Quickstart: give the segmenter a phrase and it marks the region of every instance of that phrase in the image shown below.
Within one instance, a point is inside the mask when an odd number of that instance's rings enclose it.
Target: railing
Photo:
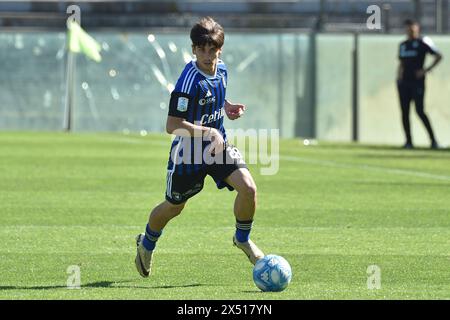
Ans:
[[[395,0],[391,1],[375,0],[288,0],[280,1],[258,0],[218,0],[210,1],[188,0],[123,0],[119,1],[105,0],[89,0],[81,1],[59,0],[28,1],[10,0],[0,2],[0,26],[15,27],[46,27],[61,31],[64,27],[64,18],[66,14],[66,8],[74,2],[79,6],[83,15],[83,26],[90,28],[156,28],[160,27],[187,28],[200,16],[209,15],[215,16],[227,28],[306,28],[318,31],[360,31],[359,26],[367,17],[366,11],[369,6],[376,5],[382,10],[383,22],[383,32],[394,33],[401,31],[405,18],[415,18],[422,23],[424,31],[446,34],[449,30],[449,0]]]
[[[352,141],[356,136],[360,142],[377,143],[403,143],[400,113],[395,83],[398,45],[404,36],[359,35],[356,43],[354,34],[319,34],[301,32],[267,33],[227,32],[222,58],[229,68],[228,99],[247,104],[246,116],[238,121],[225,121],[228,128],[280,128],[282,137],[302,136],[337,141]],[[103,61],[98,63],[77,55],[74,75],[74,90],[72,127],[73,131],[117,131],[121,132],[164,131],[171,85],[175,83],[186,62],[192,58],[188,35],[184,32],[154,32],[154,42],[149,42],[149,34],[143,31],[125,32],[90,32],[102,45]],[[0,38],[0,130],[64,130],[66,118],[65,107],[67,58],[65,44],[65,33],[51,32],[2,32]],[[444,55],[444,60],[427,79],[426,108],[441,144],[450,144],[450,113],[447,105],[450,100],[450,76],[447,71],[450,66],[450,36],[431,36]],[[413,114],[413,134],[417,143],[428,143],[428,137]],[[356,61],[359,68],[354,73]]]

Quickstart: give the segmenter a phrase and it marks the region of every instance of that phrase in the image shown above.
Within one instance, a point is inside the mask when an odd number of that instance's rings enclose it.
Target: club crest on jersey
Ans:
[[[178,98],[177,109],[178,111],[183,112],[187,111],[188,107],[188,105],[189,99],[185,97],[180,97]]]

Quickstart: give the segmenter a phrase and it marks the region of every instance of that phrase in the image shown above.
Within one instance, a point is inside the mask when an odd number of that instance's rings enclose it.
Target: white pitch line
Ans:
[[[169,146],[170,148],[170,142],[168,142],[157,140],[148,139],[130,138],[119,138],[115,141],[122,142],[133,144],[148,144],[162,146]]]
[[[283,160],[306,163],[331,167],[345,168],[352,169],[360,169],[370,171],[377,171],[402,175],[414,176],[416,177],[432,179],[443,181],[450,181],[450,176],[433,174],[424,172],[407,170],[403,169],[393,168],[380,167],[371,165],[363,164],[362,165],[356,164],[351,164],[343,163],[327,160],[319,160],[307,158],[291,156],[281,156],[282,161]]]
[[[166,146],[170,147],[171,143],[171,141],[163,141],[158,139],[144,138],[138,136],[136,137],[131,136],[127,137],[128,136],[124,136],[122,137],[97,137],[96,140],[99,141],[117,142],[121,142],[131,144],[146,144],[162,146]]]

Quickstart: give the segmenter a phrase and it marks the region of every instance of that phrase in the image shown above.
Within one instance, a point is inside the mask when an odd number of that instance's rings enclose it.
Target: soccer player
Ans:
[[[188,199],[202,191],[206,175],[211,176],[219,189],[226,188],[231,191],[236,190],[237,194],[234,204],[234,213],[236,220],[236,229],[233,239],[233,244],[244,252],[253,265],[265,255],[249,238],[256,207],[256,185],[238,149],[227,143],[227,137],[223,122],[225,113],[231,121],[240,118],[246,109],[244,105],[231,103],[225,99],[228,76],[226,66],[220,58],[224,41],[224,29],[210,17],[204,17],[191,28],[192,52],[197,58],[187,64],[181,74],[171,95],[165,131],[176,136],[172,143],[168,162],[165,200],[152,210],[144,233],[136,235],[137,253],[135,260],[136,267],[141,277],[148,277],[151,273],[152,259],[156,244],[164,228],[169,221],[181,213]]]
[[[406,20],[405,23],[408,39],[400,44],[399,51],[399,57],[400,61],[397,78],[397,86],[399,95],[402,114],[402,122],[406,138],[406,142],[404,148],[409,149],[413,148],[410,125],[409,114],[411,100],[414,100],[417,114],[423,123],[430,137],[432,149],[437,149],[438,145],[429,120],[424,111],[425,79],[425,75],[433,69],[441,60],[442,56],[429,37],[420,37],[420,27],[418,23],[412,20]],[[435,57],[433,62],[429,67],[424,69],[424,63],[426,54],[430,54]]]

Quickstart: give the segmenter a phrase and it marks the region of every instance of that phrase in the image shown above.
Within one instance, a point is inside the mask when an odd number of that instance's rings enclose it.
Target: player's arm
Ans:
[[[399,64],[397,70],[397,80],[400,81],[402,80],[403,76],[403,70],[404,70],[402,61],[400,59]]]
[[[428,67],[422,70],[418,70],[418,77],[422,77],[433,69],[439,64],[443,57],[442,55],[433,42],[430,38],[424,36],[423,41],[426,47],[426,52],[430,54],[434,57],[432,64]]]
[[[236,104],[232,103],[227,100],[225,100],[225,102],[224,106],[227,117],[231,120],[234,120],[239,118],[243,115],[246,108],[245,105],[241,104]]]
[[[166,132],[170,134],[174,134],[179,136],[192,137],[200,137],[207,136],[212,133],[215,128],[206,127],[198,125],[193,124],[187,121],[183,118],[169,115],[167,118],[166,127]]]
[[[442,60],[442,56],[440,53],[437,53],[433,54],[434,58],[433,62],[428,68],[417,70],[416,75],[417,78],[420,79],[424,77],[426,73],[428,73],[433,69],[435,68],[438,63]]]
[[[402,56],[402,51],[403,43],[401,43],[399,47],[398,55],[399,63],[398,67],[397,68],[397,79],[398,81],[402,81],[403,78],[404,68]]]
[[[168,116],[166,123],[166,129],[167,133],[185,137],[204,137],[212,142],[208,150],[210,152],[214,150],[214,153],[219,153],[223,151],[224,143],[224,139],[221,133],[217,129],[194,124],[186,120],[190,111],[194,108],[197,94],[195,86],[187,93],[182,91],[174,90],[171,94]],[[177,86],[182,82],[178,81]]]
[[[232,103],[226,99],[225,100],[224,107],[227,117],[231,120],[235,120],[239,118],[243,115],[246,108],[243,104]],[[228,82],[228,78],[226,68],[225,66],[225,75],[226,82]]]
[[[441,53],[438,52],[433,55],[434,59],[432,64],[427,68],[423,71],[427,72],[425,73],[429,72],[439,64],[443,57]]]
[[[185,137],[205,137],[212,142],[207,152],[212,152],[214,149],[214,153],[217,154],[223,151],[224,145],[224,140],[222,134],[215,128],[207,127],[193,124],[187,121],[183,118],[173,116],[169,115],[167,119],[166,125],[166,129],[167,133]]]
[[[172,91],[169,106],[168,117],[166,123],[166,129],[167,133],[181,136],[192,137],[202,137],[209,133],[212,130],[210,128],[196,125],[186,120],[191,109],[194,108],[195,98],[195,94],[189,94],[184,92]]]

